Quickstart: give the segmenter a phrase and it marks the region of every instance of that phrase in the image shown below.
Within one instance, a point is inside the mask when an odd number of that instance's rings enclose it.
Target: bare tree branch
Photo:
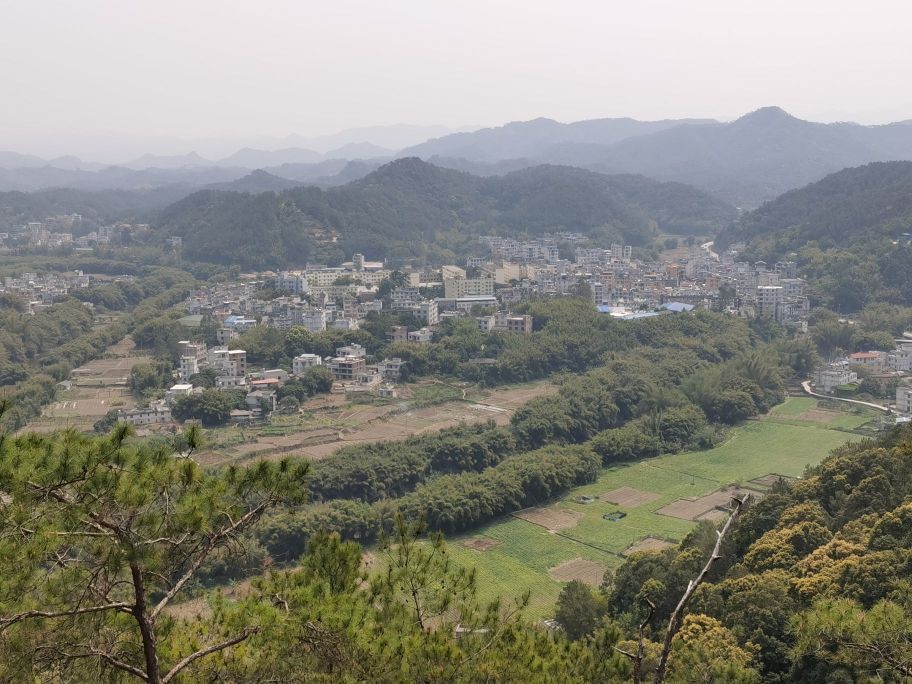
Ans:
[[[257,632],[258,628],[246,628],[242,633],[230,639],[197,651],[189,655],[180,661],[166,674],[161,679],[161,684],[166,684],[171,681],[174,677],[193,662],[198,659],[238,644]]]
[[[58,651],[62,656],[68,659],[78,659],[96,657],[106,662],[115,668],[127,672],[144,681],[150,681],[145,672],[139,668],[124,662],[103,651],[95,649],[90,649],[84,653],[77,653],[73,654],[62,651]]]
[[[746,493],[742,499],[733,499],[736,505],[721,530],[717,532],[717,540],[709,559],[696,579],[690,581],[685,592],[671,615],[659,661],[654,678],[654,684],[662,684],[666,675],[667,665],[674,637],[680,629],[684,617],[684,613],[698,586],[702,584],[715,562],[721,558],[721,546],[724,538],[729,531],[735,520],[750,499],[750,493]]]
[[[28,611],[7,617],[0,618],[0,633],[12,625],[27,619],[40,618],[55,618],[70,617],[78,615],[102,612],[110,610],[115,610],[130,609],[132,606],[126,603],[119,602],[109,604],[87,607],[55,612],[51,611]]]
[[[188,581],[192,578],[219,543],[223,539],[253,520],[260,514],[272,503],[272,499],[268,499],[248,512],[232,525],[217,532],[211,536],[188,569],[174,584],[161,600],[156,604],[150,615],[150,620],[154,621],[161,612]]]

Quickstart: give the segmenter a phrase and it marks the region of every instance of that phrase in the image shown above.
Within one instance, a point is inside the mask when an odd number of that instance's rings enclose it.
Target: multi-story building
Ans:
[[[912,415],[912,387],[903,385],[896,388],[896,409],[898,413],[905,415]]]
[[[448,278],[444,280],[444,298],[461,298],[479,296],[493,296],[494,290],[494,278],[478,278],[468,279],[469,278],[460,279]]]
[[[295,294],[306,294],[310,289],[306,273],[299,271],[282,271],[275,277],[275,289],[288,292]]]
[[[173,422],[170,409],[164,406],[156,405],[148,408],[123,410],[118,412],[118,420],[125,422],[131,425],[138,426],[167,423]]]
[[[292,371],[294,375],[301,375],[308,369],[322,364],[322,360],[319,355],[310,353],[304,353],[293,358],[292,363]]]
[[[833,394],[836,388],[840,386],[858,381],[858,374],[842,365],[837,366],[828,366],[817,370],[814,375],[814,383],[817,391],[824,394]]]
[[[533,329],[533,318],[529,315],[511,316],[508,314],[498,314],[495,318],[495,328],[502,331],[510,333],[531,334]]]
[[[187,382],[194,375],[198,374],[200,369],[199,365],[199,361],[196,356],[181,356],[179,366],[179,376],[182,382]]]
[[[366,364],[364,357],[350,356],[339,356],[331,359],[326,363],[326,367],[333,375],[338,380],[342,382],[350,382],[354,380],[356,376],[364,371]]]
[[[769,318],[779,321],[782,315],[782,305],[784,302],[784,290],[782,286],[774,285],[759,285],[756,290],[757,306],[757,315],[761,317]]]
[[[399,325],[401,326],[394,326],[387,332],[387,337],[391,343],[402,342],[408,342],[408,327]]]

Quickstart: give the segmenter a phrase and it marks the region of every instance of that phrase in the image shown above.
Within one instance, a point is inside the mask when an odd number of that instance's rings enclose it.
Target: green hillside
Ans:
[[[912,230],[912,162],[886,162],[846,169],[800,189],[791,191],[747,214],[718,237],[717,246],[724,248],[736,242],[746,242],[745,258],[773,262],[789,255],[796,256],[821,301],[841,311],[854,311],[875,300],[908,305],[912,300],[912,271],[908,267],[912,255],[907,234]]]
[[[632,244],[644,244],[659,232],[704,233],[717,231],[733,218],[734,209],[698,190],[677,183],[660,183],[638,176],[608,176],[570,167],[538,166],[498,177],[482,178],[408,158],[392,162],[363,178],[341,187],[324,190],[314,187],[293,188],[280,193],[252,196],[210,191],[198,192],[162,211],[157,226],[164,235],[182,235],[186,258],[238,264],[246,268],[283,266],[317,258],[331,261],[356,251],[377,258],[451,258],[475,248],[478,234],[533,235],[565,230]],[[338,239],[330,244],[325,238],[326,231],[334,231]]]

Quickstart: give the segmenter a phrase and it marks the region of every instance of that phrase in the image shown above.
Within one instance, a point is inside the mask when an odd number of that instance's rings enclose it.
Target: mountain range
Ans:
[[[392,158],[417,157],[440,166],[484,176],[496,176],[543,164],[571,166],[608,174],[633,174],[691,185],[747,211],[788,191],[816,181],[840,169],[874,162],[912,159],[912,121],[867,127],[852,123],[825,124],[801,120],[776,107],[766,107],[727,123],[702,118],[645,122],[622,117],[565,123],[542,119],[438,136],[404,149],[381,145],[376,141],[400,142],[434,129],[383,127],[381,133],[371,128],[318,139],[284,138],[282,147],[245,147],[227,156],[210,160],[194,152],[178,155],[144,155],[120,166],[101,166],[70,157],[47,160],[11,152],[0,152],[0,190],[33,190],[52,187],[71,187],[89,190],[149,188],[177,184],[198,188],[238,181],[256,169],[280,178],[327,187],[358,179]]]
[[[728,123],[706,120],[639,122],[628,119],[611,119],[564,124],[544,119],[446,136],[408,149],[402,153],[466,168],[468,164],[504,165],[511,169],[543,163],[571,165],[607,173],[639,173],[656,179],[689,183],[739,207],[756,207],[786,191],[808,184],[842,168],[880,161],[912,159],[912,121],[870,127],[851,123],[824,124],[801,120],[776,107],[766,107]]]

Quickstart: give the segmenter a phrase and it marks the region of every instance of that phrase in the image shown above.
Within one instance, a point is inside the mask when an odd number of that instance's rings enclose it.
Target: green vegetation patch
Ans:
[[[773,473],[794,477],[801,476],[806,466],[819,463],[831,450],[856,437],[819,423],[786,424],[778,421],[765,420],[751,422],[732,429],[730,439],[714,449],[660,457],[604,470],[595,483],[569,491],[555,506],[581,514],[580,519],[572,529],[552,532],[516,517],[489,525],[474,532],[503,542],[483,554],[471,551],[455,541],[450,546],[455,560],[476,566],[483,599],[500,595],[517,596],[528,589],[532,592],[530,616],[545,618],[552,610],[562,585],[548,577],[548,569],[576,558],[592,559],[613,570],[623,562],[623,552],[633,544],[648,537],[679,541],[697,523],[658,515],[654,511],[679,499],[705,496],[731,483],[747,482]],[[658,493],[659,497],[645,505],[627,508],[599,499],[591,503],[579,503],[581,496],[599,497],[605,493],[623,487]],[[790,398],[770,414],[797,415],[817,405],[814,399]],[[627,515],[614,523],[602,517],[619,510]],[[845,419],[860,418],[846,413]]]

